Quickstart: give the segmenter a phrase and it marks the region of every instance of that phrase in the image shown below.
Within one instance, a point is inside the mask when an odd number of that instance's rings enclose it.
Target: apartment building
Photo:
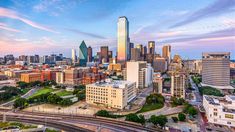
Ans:
[[[180,98],[185,98],[185,87],[186,77],[184,73],[175,73],[171,75],[171,96],[177,97]]]
[[[128,105],[128,103],[132,101],[136,96],[136,84],[135,82],[125,81],[114,81],[110,79],[106,79],[106,81],[100,82],[95,83],[86,85],[86,102],[92,104],[101,104],[110,108],[123,109]]]

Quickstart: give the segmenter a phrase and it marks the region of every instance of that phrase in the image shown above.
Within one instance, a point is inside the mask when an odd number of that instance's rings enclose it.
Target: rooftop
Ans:
[[[106,87],[121,88],[125,88],[126,85],[129,85],[135,83],[133,82],[121,80],[115,80],[115,81],[110,79],[106,79],[106,81],[102,81],[87,85],[90,86]]]

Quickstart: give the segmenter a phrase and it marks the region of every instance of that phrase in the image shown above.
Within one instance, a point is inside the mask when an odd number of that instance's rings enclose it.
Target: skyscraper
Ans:
[[[119,17],[117,26],[118,26],[117,38],[118,46],[118,56],[117,54],[118,61],[122,62],[127,60],[129,55],[129,40],[130,42],[129,35],[129,24],[128,19],[124,16],[120,17]]]
[[[222,53],[224,52],[214,52],[212,53],[203,53],[202,56],[202,83],[206,85],[217,86],[218,89],[218,86],[229,86],[230,84],[230,53],[228,52]]]
[[[88,50],[86,45],[84,41],[83,40],[79,47],[79,65],[81,66],[85,66],[87,62]]]
[[[101,46],[100,51],[100,61],[104,62],[108,62],[108,57],[109,59],[108,54],[109,51],[108,46]]]
[[[155,41],[149,41],[148,44],[148,54],[155,54]]]
[[[138,61],[141,59],[140,54],[140,49],[136,48],[132,48],[131,51],[131,60]]]
[[[129,54],[129,59],[128,60],[132,59],[131,58],[131,49],[134,48],[134,43],[129,43],[129,52],[128,50]]]
[[[92,62],[92,49],[89,45],[87,52],[88,50],[88,62]]]
[[[71,56],[72,60],[72,63],[76,63],[77,62],[77,58],[76,51],[75,49],[72,49],[72,58]]]
[[[168,65],[171,61],[171,46],[169,45],[164,45],[162,49],[162,57],[166,58],[168,63]]]

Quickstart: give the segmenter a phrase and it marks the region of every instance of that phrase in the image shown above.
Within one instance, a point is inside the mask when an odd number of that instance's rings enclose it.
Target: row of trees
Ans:
[[[22,88],[26,88],[38,86],[43,87],[44,86],[48,86],[57,85],[57,83],[53,80],[48,80],[50,81],[46,81],[40,82],[42,81],[36,81],[28,83],[21,81],[17,82],[18,87]]]
[[[64,99],[59,96],[55,94],[49,93],[45,93],[47,94],[43,94],[36,96],[33,97],[28,99],[23,98],[19,98],[15,100],[14,105],[15,108],[19,108],[22,109],[26,107],[30,104],[34,104],[47,103],[59,105],[64,106],[68,106],[72,104],[72,101],[69,99]]]
[[[19,96],[19,95],[23,94],[23,90],[16,87],[9,86],[5,86],[1,88],[2,89],[0,90],[4,92],[0,92],[0,102],[8,100],[15,96]]]
[[[181,105],[182,105],[186,102],[183,98],[171,97],[171,105],[174,107]]]

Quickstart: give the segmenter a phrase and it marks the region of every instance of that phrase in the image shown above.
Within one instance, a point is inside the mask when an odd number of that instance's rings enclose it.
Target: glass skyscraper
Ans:
[[[88,49],[84,41],[83,40],[79,47],[79,65],[82,66],[86,66],[88,54]]]
[[[118,27],[117,38],[118,36],[117,40],[118,46],[118,53],[117,57],[118,61],[122,62],[127,60],[130,57],[128,57],[130,53],[129,52],[129,41],[130,43],[129,34],[129,24],[128,19],[124,16],[120,17],[119,17],[117,25]]]

